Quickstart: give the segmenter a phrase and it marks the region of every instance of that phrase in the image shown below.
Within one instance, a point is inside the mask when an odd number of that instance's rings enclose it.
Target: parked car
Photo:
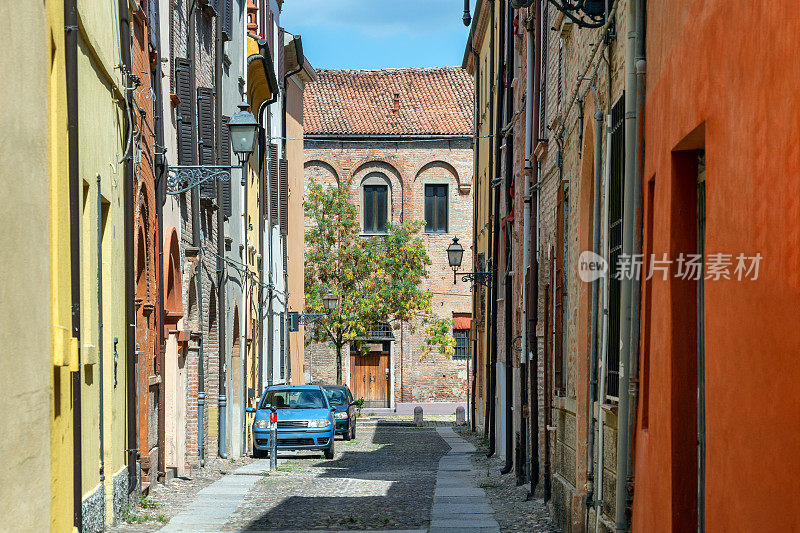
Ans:
[[[282,450],[322,450],[326,459],[332,459],[334,455],[334,411],[322,388],[317,385],[302,385],[292,386],[282,385],[267,388],[259,402],[257,409],[249,408],[250,413],[255,411],[256,416],[252,427],[253,435],[253,450],[255,458],[267,456],[270,449],[270,423],[271,407],[275,406],[277,417],[277,449]]]
[[[355,438],[356,426],[356,406],[358,402],[353,400],[352,394],[350,390],[346,385],[338,386],[329,386],[325,385],[323,388],[329,402],[334,410],[335,426],[335,433],[343,435],[344,440],[350,440]]]

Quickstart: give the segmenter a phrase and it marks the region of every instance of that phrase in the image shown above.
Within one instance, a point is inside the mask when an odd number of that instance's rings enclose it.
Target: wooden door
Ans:
[[[364,398],[363,408],[389,407],[389,352],[372,351],[364,355],[360,352],[351,352],[351,376],[350,387],[355,399]]]

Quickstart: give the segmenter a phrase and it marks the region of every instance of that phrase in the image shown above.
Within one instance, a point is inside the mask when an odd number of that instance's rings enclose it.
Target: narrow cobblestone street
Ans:
[[[503,483],[514,483],[512,478],[486,480],[485,461],[478,438],[465,431],[454,432],[451,423],[427,421],[425,427],[413,427],[408,421],[384,420],[360,425],[355,439],[350,441],[337,440],[334,460],[326,460],[316,453],[286,452],[279,455],[278,471],[270,474],[268,459],[214,465],[215,478],[176,479],[155,490],[128,514],[131,521],[114,529],[118,533],[161,530],[167,532],[210,531],[423,531],[439,532],[554,531],[542,501],[525,502],[523,492],[516,490],[510,499]],[[519,501],[509,506],[511,499]]]

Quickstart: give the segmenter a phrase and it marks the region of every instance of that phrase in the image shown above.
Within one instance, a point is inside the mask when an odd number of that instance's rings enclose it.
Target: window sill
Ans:
[[[446,235],[450,232],[446,231],[426,231],[428,230],[424,231],[424,234],[437,235]]]
[[[360,234],[359,232],[359,237],[366,237],[364,238],[371,237],[382,236],[386,236],[389,234],[386,232],[372,233],[362,232]]]

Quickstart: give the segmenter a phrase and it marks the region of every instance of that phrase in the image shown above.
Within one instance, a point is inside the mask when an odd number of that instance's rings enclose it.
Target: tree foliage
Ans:
[[[315,340],[332,342],[337,352],[337,382],[341,384],[341,351],[344,346],[366,335],[371,325],[384,322],[395,328],[404,322],[410,323],[420,317],[426,329],[426,353],[436,344],[440,353],[452,357],[455,342],[449,332],[449,321],[432,317],[431,294],[419,287],[428,276],[427,267],[432,263],[418,234],[423,222],[410,221],[397,225],[387,224],[386,235],[361,237],[356,207],[351,203],[348,192],[352,184],[351,178],[339,187],[328,187],[311,180],[305,205],[306,217],[310,224],[306,231],[305,278],[306,312],[328,315],[315,324]],[[339,305],[333,312],[324,308],[322,297],[328,290],[339,298]]]

